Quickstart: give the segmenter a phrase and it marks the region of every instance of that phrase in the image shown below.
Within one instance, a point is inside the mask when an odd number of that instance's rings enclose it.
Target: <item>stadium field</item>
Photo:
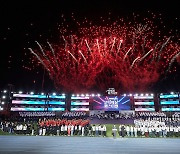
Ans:
[[[149,154],[153,153],[155,154],[159,153],[166,154],[180,154],[180,139],[176,138],[118,138],[114,139],[111,137],[67,137],[45,136],[14,136],[2,135],[0,138],[0,154],[138,154]]]

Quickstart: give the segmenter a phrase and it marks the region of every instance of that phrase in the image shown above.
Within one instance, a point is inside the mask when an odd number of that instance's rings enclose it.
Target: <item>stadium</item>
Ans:
[[[13,152],[17,153],[21,152],[28,153],[58,153],[60,148],[63,153],[97,153],[101,152],[106,153],[133,153],[137,151],[140,153],[154,153],[158,152],[169,153],[179,153],[179,140],[180,134],[179,93],[177,92],[154,94],[128,94],[118,95],[113,88],[107,89],[107,95],[103,96],[99,94],[74,94],[69,97],[65,94],[58,94],[54,93],[48,94],[41,93],[37,94],[32,93],[34,92],[24,93],[20,90],[18,93],[5,90],[1,91],[1,121],[0,125],[1,133],[1,153],[9,153]],[[7,143],[11,143],[11,148],[8,146],[3,146]],[[92,146],[93,148],[87,151],[88,146]],[[15,140],[18,142],[11,142]]]
[[[179,31],[180,19],[178,3],[166,2],[110,1],[74,1],[62,0],[57,2],[41,1],[12,2],[7,0],[1,2],[0,17],[2,21],[0,28],[0,49],[1,53],[0,60],[1,71],[0,80],[0,154],[54,154],[58,153],[63,154],[113,154],[155,153],[172,154],[180,154],[180,46]]]

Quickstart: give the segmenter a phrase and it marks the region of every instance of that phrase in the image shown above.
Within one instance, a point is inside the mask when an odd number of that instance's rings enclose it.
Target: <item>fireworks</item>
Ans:
[[[84,92],[94,87],[103,91],[104,91],[108,88],[113,87],[118,90],[131,91],[145,90],[151,85],[159,80],[160,76],[164,75],[172,71],[175,71],[175,67],[171,67],[174,62],[180,56],[180,48],[178,42],[175,41],[173,36],[161,36],[161,33],[151,20],[144,19],[143,24],[138,23],[137,21],[125,22],[124,19],[119,19],[111,24],[94,25],[86,20],[84,25],[77,22],[78,28],[74,33],[72,31],[68,32],[68,28],[62,27],[60,29],[60,34],[61,38],[59,44],[52,44],[48,42],[43,47],[36,41],[37,45],[39,46],[39,50],[35,50],[29,48],[31,52],[47,71],[50,77],[54,82],[57,89],[63,86],[66,91],[75,92]]]

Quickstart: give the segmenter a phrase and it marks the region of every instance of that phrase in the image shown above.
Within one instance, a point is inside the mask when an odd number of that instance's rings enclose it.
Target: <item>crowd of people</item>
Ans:
[[[93,114],[89,117],[92,119],[96,118],[101,119],[122,119],[126,120],[127,119],[131,119],[135,118],[135,116],[134,112],[130,112],[118,113],[108,113],[107,112],[103,113]]]
[[[36,122],[32,121],[27,121],[25,120],[21,122],[2,121],[0,123],[0,129],[5,132],[17,134],[32,135],[38,135],[42,136],[49,135],[58,135],[56,136],[62,135],[67,136],[80,135],[84,136],[88,134],[89,130],[89,120],[77,119],[79,120],[73,119],[75,120],[59,119],[49,119],[43,118],[45,119],[38,119],[40,120]]]
[[[30,119],[24,117],[17,120],[14,119],[9,121],[5,120],[0,120],[0,129],[4,132],[10,133],[11,134],[30,135],[47,136],[45,135],[56,136],[99,136],[106,137],[108,132],[108,127],[110,126],[102,124],[102,125],[98,124],[94,125],[90,124],[90,119],[82,119],[80,118],[72,119],[72,115],[68,115],[71,119],[63,118],[55,118],[51,117],[47,118],[42,117],[37,119],[37,116],[35,119],[31,117]],[[129,113],[125,114],[109,113],[110,114],[104,113],[96,114],[96,116],[100,116],[100,120],[102,117],[103,119],[107,116],[112,119],[118,115],[122,118],[128,119],[129,117],[134,118],[134,124],[128,125],[120,124],[111,126],[112,134],[115,138],[116,136],[123,137],[180,137],[180,113],[175,113],[168,115],[162,112],[140,112],[135,114]]]
[[[121,137],[165,137],[180,137],[180,126],[172,127],[174,126],[166,126],[164,122],[154,121],[147,121],[149,120],[143,121],[143,120],[141,121],[136,121],[135,125],[119,125],[119,128],[117,128],[115,124],[112,129],[112,134],[116,139],[117,135],[117,131],[119,135]]]

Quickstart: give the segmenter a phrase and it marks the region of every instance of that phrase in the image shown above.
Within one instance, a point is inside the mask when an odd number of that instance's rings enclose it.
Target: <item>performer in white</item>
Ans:
[[[137,127],[135,125],[134,130],[134,134],[136,138],[137,136]]]
[[[42,135],[45,136],[46,134],[46,127],[44,125],[42,132],[43,130]]]
[[[84,126],[82,126],[82,136],[84,136]]]
[[[134,135],[134,131],[133,126],[130,127],[130,132],[132,138]]]
[[[61,135],[64,135],[64,125],[62,125],[61,128]]]
[[[112,129],[112,133],[114,140],[116,138],[117,134],[117,129],[115,124]]]
[[[129,131],[130,133],[130,129],[128,125],[126,127],[127,136],[129,137],[130,136]]]
[[[106,125],[103,125],[103,137],[106,137]]]
[[[74,132],[74,125],[71,125],[71,136],[73,136]]]

